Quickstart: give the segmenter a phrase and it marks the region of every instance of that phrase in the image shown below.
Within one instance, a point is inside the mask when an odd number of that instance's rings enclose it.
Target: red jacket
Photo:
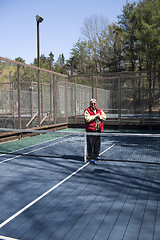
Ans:
[[[96,131],[96,127],[97,125],[95,120],[94,120],[90,122],[85,121],[85,124],[86,132],[95,132]],[[95,115],[95,114],[91,108],[92,107],[87,107],[89,108],[85,109],[85,112],[87,110],[90,115]],[[104,128],[103,125],[102,121],[100,121],[99,126],[101,130],[102,132]],[[101,116],[101,109],[97,108],[96,109],[96,114],[100,113]]]

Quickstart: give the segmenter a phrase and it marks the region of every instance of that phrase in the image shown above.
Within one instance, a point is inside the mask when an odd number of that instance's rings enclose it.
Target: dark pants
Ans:
[[[99,156],[100,148],[101,141],[100,140],[100,136],[87,135],[87,145],[88,157],[95,158]]]

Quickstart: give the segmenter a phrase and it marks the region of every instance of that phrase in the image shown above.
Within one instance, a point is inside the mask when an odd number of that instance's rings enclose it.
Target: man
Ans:
[[[84,111],[85,123],[86,132],[95,132],[99,133],[104,130],[102,129],[104,128],[103,123],[102,121],[106,119],[106,115],[102,110],[97,107],[97,100],[95,99],[91,99],[90,102],[90,107],[89,107]],[[87,143],[88,159],[92,161],[94,159],[99,159],[100,145],[100,136],[88,135],[87,136]]]

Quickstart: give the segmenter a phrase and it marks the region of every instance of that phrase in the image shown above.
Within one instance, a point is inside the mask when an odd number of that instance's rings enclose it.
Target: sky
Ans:
[[[106,18],[109,24],[118,22],[117,16],[121,14],[123,7],[126,3],[126,0],[0,0],[0,14],[1,18],[0,31],[0,56],[14,60],[15,58],[20,57],[24,59],[27,64],[33,63],[34,60],[37,56],[37,30],[36,15],[40,16],[45,20],[40,25],[40,55],[44,54],[47,58],[52,50],[56,62],[59,55],[63,53],[66,60],[69,59],[71,50],[77,41],[82,38],[81,29],[83,27],[85,19],[90,17],[93,15]],[[132,0],[128,2],[133,2]]]

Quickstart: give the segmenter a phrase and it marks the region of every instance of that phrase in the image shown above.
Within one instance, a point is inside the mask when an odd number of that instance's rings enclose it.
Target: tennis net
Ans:
[[[16,133],[21,134],[26,137],[15,140],[11,140],[4,142],[0,143],[0,155],[1,161],[5,161],[5,159],[12,158],[16,156],[21,156],[37,158],[48,158],[55,159],[53,158],[64,159],[71,159],[88,162],[87,145],[87,136],[91,136],[95,137],[100,136],[101,142],[99,157],[99,160],[104,161],[111,161],[132,162],[143,163],[160,164],[160,134],[147,134],[125,133],[85,133],[84,131],[80,132],[72,132],[68,129],[67,131],[55,131],[17,130],[16,128]],[[7,129],[0,129],[2,133],[7,131]]]
[[[5,159],[20,156],[38,158],[49,158],[53,159],[55,158],[64,159],[68,159],[83,160],[84,152],[84,134],[82,133],[60,132],[62,131],[52,131],[20,130],[16,130],[15,134],[20,134],[25,137],[14,140],[5,141],[0,144],[0,155],[1,161],[5,161]],[[9,131],[11,132],[7,134],[13,134],[13,132]],[[3,131],[7,131],[4,128]],[[2,128],[1,133],[2,135]]]
[[[99,156],[99,160],[110,161],[135,162],[140,163],[145,163],[160,164],[160,134],[149,134],[127,133],[107,133],[95,134],[87,133],[86,135],[100,136],[101,140],[101,148]],[[84,151],[86,152],[85,161],[87,161],[87,143],[85,146],[86,150]]]

